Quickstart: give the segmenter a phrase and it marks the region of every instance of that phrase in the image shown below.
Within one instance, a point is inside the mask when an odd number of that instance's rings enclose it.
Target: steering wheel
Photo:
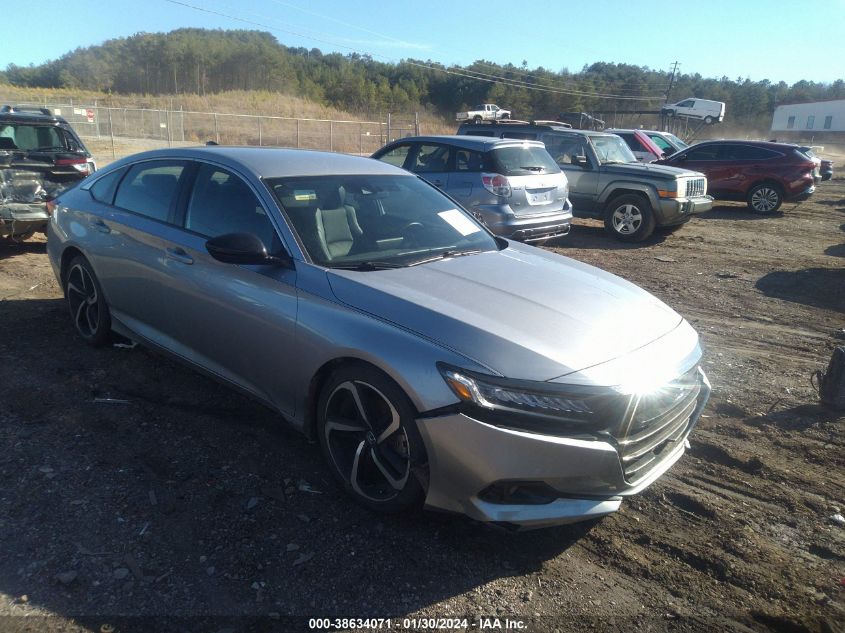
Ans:
[[[409,223],[402,228],[400,233],[403,239],[403,246],[420,246],[420,235],[425,227],[421,222],[415,221]]]

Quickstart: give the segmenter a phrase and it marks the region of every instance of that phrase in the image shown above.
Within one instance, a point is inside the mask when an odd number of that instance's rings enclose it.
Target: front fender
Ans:
[[[599,207],[603,209],[610,200],[618,195],[623,195],[631,193],[637,193],[645,195],[648,199],[653,209],[659,212],[660,204],[655,185],[653,185],[634,181],[614,181],[606,186],[599,194],[598,199]]]

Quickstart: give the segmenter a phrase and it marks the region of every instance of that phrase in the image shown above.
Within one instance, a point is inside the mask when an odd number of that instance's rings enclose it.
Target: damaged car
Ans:
[[[72,326],[79,337],[93,346],[108,345],[112,331],[171,355],[266,404],[318,444],[336,481],[359,503],[375,511],[400,512],[418,504],[510,528],[541,527],[598,517],[617,510],[622,500],[651,484],[680,458],[711,391],[700,364],[702,354],[697,333],[683,317],[646,291],[612,274],[546,250],[498,237],[453,199],[423,179],[385,162],[341,154],[290,149],[209,146],[152,151],[122,159],[59,196],[48,226],[47,254],[67,299]]]
[[[54,115],[47,108],[32,108],[6,105],[0,108],[0,237],[16,241],[24,240],[37,231],[45,231],[52,201],[63,191],[95,171],[96,165],[90,153],[65,119]]]

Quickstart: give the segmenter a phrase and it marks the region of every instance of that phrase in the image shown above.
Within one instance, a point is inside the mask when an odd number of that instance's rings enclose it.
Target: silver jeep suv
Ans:
[[[546,150],[542,142],[460,136],[419,136],[394,141],[377,151],[372,157],[410,171],[441,189],[480,220],[496,235],[526,242],[549,239],[569,233],[572,216],[572,206],[568,199],[568,179]]]

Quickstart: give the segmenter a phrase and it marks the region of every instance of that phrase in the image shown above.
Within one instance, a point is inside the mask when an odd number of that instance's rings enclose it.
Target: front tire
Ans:
[[[605,229],[617,239],[624,242],[639,242],[645,240],[653,233],[655,226],[655,219],[651,205],[647,199],[635,194],[626,194],[614,198],[608,203],[605,218]]]
[[[415,424],[415,410],[409,399],[395,382],[376,369],[365,365],[354,364],[342,367],[332,373],[321,391],[317,407],[317,433],[325,459],[338,482],[358,503],[372,510],[385,513],[402,512],[418,504],[423,496],[424,491],[413,470],[426,461],[423,443]]]
[[[783,195],[780,189],[775,185],[768,183],[762,183],[752,188],[749,192],[747,199],[747,204],[750,210],[761,215],[766,215],[776,212],[782,204],[783,200]]]
[[[69,264],[65,278],[64,289],[74,327],[78,335],[90,345],[94,347],[101,347],[107,345],[111,338],[111,322],[109,309],[104,297],[101,287],[87,259],[81,256],[77,256]]]

